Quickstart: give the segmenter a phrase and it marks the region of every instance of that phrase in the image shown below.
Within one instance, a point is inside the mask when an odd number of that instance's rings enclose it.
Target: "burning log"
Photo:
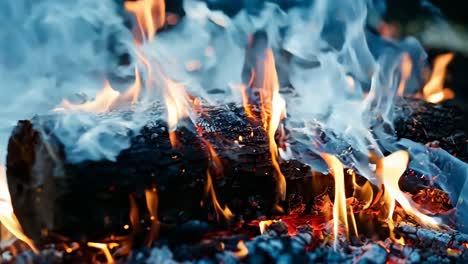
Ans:
[[[103,160],[73,163],[68,161],[64,145],[54,133],[53,124],[59,115],[36,117],[30,121],[20,121],[14,130],[9,142],[7,162],[7,175],[14,209],[27,235],[38,241],[43,237],[65,236],[75,241],[99,239],[113,235],[117,236],[144,230],[137,225],[147,226],[157,220],[147,207],[146,191],[157,190],[159,202],[158,215],[161,222],[171,225],[177,225],[192,219],[214,218],[209,206],[200,207],[200,201],[206,201],[204,192],[207,175],[213,155],[217,155],[223,166],[223,176],[212,179],[221,205],[227,204],[235,213],[247,218],[255,218],[262,214],[271,214],[275,201],[275,180],[269,152],[268,136],[260,123],[246,117],[241,109],[234,106],[205,108],[197,126],[198,130],[193,127],[181,127],[176,131],[177,147],[172,147],[166,124],[162,119],[153,120],[143,127],[138,135],[131,137],[130,147],[119,154],[115,162]],[[295,181],[310,175],[310,167],[290,161],[281,167]]]
[[[222,167],[222,175],[213,173],[213,186],[219,202],[218,209],[226,204],[237,215],[244,219],[254,219],[262,215],[271,215],[276,202],[276,181],[272,164],[267,133],[261,123],[248,117],[242,109],[233,105],[205,107],[196,125],[191,124],[176,130],[177,146],[173,146],[165,121],[156,117],[148,122],[137,135],[128,134],[130,147],[122,151],[114,161],[84,161],[76,163],[68,161],[64,145],[55,134],[53,127],[58,115],[36,117],[30,121],[20,121],[9,140],[7,163],[7,175],[14,209],[27,235],[40,242],[43,237],[65,236],[75,241],[84,239],[89,241],[132,233],[142,233],[156,221],[162,221],[161,232],[170,226],[179,225],[192,219],[213,220],[217,214],[212,209],[206,193],[207,173],[218,158]],[[310,203],[325,192],[332,198],[333,178],[319,174],[320,180],[312,176],[309,167],[295,160],[281,163],[281,170],[286,177],[289,199],[283,206],[288,210],[288,205],[310,211]],[[441,107],[416,100],[408,100],[409,104],[403,104],[397,111],[405,111],[415,108],[410,114],[422,113],[416,110],[424,106],[426,120],[431,113],[442,113]],[[157,190],[156,204],[158,208],[149,208],[148,194]],[[396,127],[409,127],[411,118],[397,120]],[[412,138],[411,129],[397,131],[400,136]],[[438,130],[441,138],[448,138],[453,131]],[[107,113],[99,118],[107,118]]]

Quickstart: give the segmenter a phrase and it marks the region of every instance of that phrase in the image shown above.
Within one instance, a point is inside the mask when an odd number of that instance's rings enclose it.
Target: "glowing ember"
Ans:
[[[157,30],[163,26],[165,22],[165,0],[141,0],[137,1],[125,1],[125,9],[130,12],[133,13],[136,18],[139,32],[144,39],[151,41],[155,35]]]
[[[248,249],[245,244],[244,241],[240,240],[237,245],[238,251],[232,252],[234,255],[235,256],[240,259],[245,258],[248,254],[249,253]]]
[[[334,247],[336,251],[338,245],[339,229],[340,223],[344,223],[345,227],[346,234],[348,234],[347,206],[346,201],[345,191],[344,178],[343,167],[340,161],[334,156],[330,154],[321,154],[322,157],[325,161],[329,167],[331,173],[334,177],[335,181],[335,195],[333,209],[334,237],[335,237]]]
[[[423,89],[423,95],[426,101],[433,103],[437,103],[441,102],[445,100],[452,99],[454,96],[454,92],[448,88],[444,88],[444,84],[446,73],[446,69],[448,65],[454,58],[454,53],[448,53],[439,56],[435,59],[434,63],[434,67],[430,79],[426,84]]]

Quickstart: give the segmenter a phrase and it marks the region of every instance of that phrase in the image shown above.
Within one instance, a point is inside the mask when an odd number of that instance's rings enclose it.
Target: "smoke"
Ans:
[[[108,0],[97,1],[91,0],[64,1],[58,0],[46,0],[42,1],[26,0],[6,0],[0,2],[0,22],[3,26],[0,30],[0,63],[1,95],[0,102],[2,106],[0,113],[0,157],[4,159],[8,137],[12,128],[19,119],[27,119],[37,114],[45,114],[58,105],[63,98],[72,96],[79,93],[94,94],[102,85],[103,76],[117,63],[114,51],[121,45],[118,40],[131,40],[131,36],[123,25],[122,17],[118,14],[116,1]]]
[[[411,162],[412,168],[426,172],[438,163],[428,156],[428,151],[457,165],[457,171],[440,169],[436,175],[444,175],[447,183],[454,177],[462,177],[467,165],[450,156],[433,151],[413,142],[397,142],[393,128],[393,104],[400,78],[400,67],[403,54],[409,54],[415,63],[412,79],[408,83],[407,91],[416,91],[421,85],[420,72],[425,64],[426,55],[419,42],[410,37],[398,42],[381,39],[368,24],[378,20],[385,7],[381,1],[351,0],[324,0],[306,1],[285,11],[272,3],[261,1],[245,1],[245,8],[231,18],[219,11],[210,10],[204,2],[189,0],[183,1],[186,15],[179,24],[170,30],[157,34],[154,41],[145,43],[139,49],[152,66],[148,69],[137,60],[130,32],[123,24],[121,8],[112,0],[43,1],[23,0],[7,0],[0,3],[1,38],[7,40],[0,43],[0,77],[2,81],[0,144],[0,155],[5,156],[6,142],[12,127],[18,119],[30,118],[36,114],[46,114],[64,98],[72,98],[75,93],[94,95],[108,75],[123,72],[117,62],[118,52],[128,48],[140,70],[147,69],[142,73],[145,83],[142,104],[131,114],[110,113],[102,115],[81,112],[64,114],[53,123],[54,132],[64,144],[67,157],[71,162],[105,159],[112,160],[129,144],[127,134],[138,131],[148,118],[144,112],[146,105],[163,99],[166,78],[182,83],[189,93],[215,103],[241,102],[240,92],[236,87],[247,84],[243,69],[248,60],[245,50],[250,46],[250,37],[257,32],[265,32],[268,45],[274,52],[281,86],[292,88],[293,93],[286,94],[288,116],[286,126],[291,132],[291,153],[298,159],[317,169],[326,167],[304,153],[331,152],[373,182],[374,174],[368,159],[371,150],[378,155],[409,147],[414,159],[428,158],[426,168]],[[467,191],[466,178],[460,178],[456,185],[439,183],[452,195],[452,201]],[[327,140],[319,140],[318,130],[325,131]],[[362,99],[366,93],[370,94],[366,100]]]

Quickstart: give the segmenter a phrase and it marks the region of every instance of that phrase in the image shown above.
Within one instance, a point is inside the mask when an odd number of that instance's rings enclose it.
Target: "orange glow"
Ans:
[[[348,84],[349,89],[351,93],[355,92],[355,81],[353,77],[348,75],[346,76],[346,80]]]
[[[247,92],[247,86],[243,85],[242,84],[239,88],[239,89],[241,93],[243,103],[243,107],[246,115],[250,118],[255,119],[255,115],[254,115],[252,110],[250,104],[249,98]]]
[[[264,234],[266,230],[266,228],[273,224],[274,223],[281,221],[282,220],[263,220],[265,221],[260,221],[259,224],[259,229],[261,234]]]
[[[148,235],[147,246],[150,247],[154,241],[159,235],[160,228],[160,224],[158,216],[158,210],[159,202],[157,190],[158,189],[154,188],[153,189],[145,191],[145,195],[148,212],[150,213],[150,218],[152,222],[152,223],[149,234]]]
[[[403,96],[405,91],[407,82],[411,76],[412,69],[413,65],[410,57],[409,54],[405,53],[402,57],[401,66],[401,77],[397,92],[398,96]]]
[[[17,218],[14,213],[11,201],[10,193],[9,193],[6,175],[6,170],[4,166],[0,164],[0,224],[2,225],[14,236],[25,243],[31,248],[33,252],[38,253],[33,241],[24,234],[20,224]],[[2,233],[2,239],[6,237],[6,234]]]
[[[407,214],[408,213],[414,217],[422,224],[434,228],[438,228],[438,221],[435,219],[422,213],[415,207],[413,203],[400,189],[398,183],[400,178],[406,169],[409,161],[409,154],[405,151],[398,151],[386,157],[379,160],[377,164],[377,169],[376,173],[377,179],[384,185],[384,194],[382,198],[385,203],[388,210],[388,214],[387,218],[391,230],[393,227],[393,215],[395,207],[395,202],[397,201]]]
[[[437,103],[454,98],[454,92],[448,88],[444,88],[444,82],[446,75],[446,71],[448,64],[452,61],[454,57],[454,53],[448,53],[446,54],[440,55],[435,59],[434,63],[434,67],[430,79],[426,84],[423,89],[423,95],[425,100],[432,103]]]
[[[334,156],[326,153],[321,155],[327,164],[329,168],[331,173],[334,177],[335,181],[335,195],[333,209],[334,234],[335,238],[334,247],[336,251],[339,233],[339,228],[340,222],[344,224],[346,229],[347,235],[348,233],[347,208],[345,192],[345,186],[344,179],[343,166],[339,160]]]
[[[106,260],[108,264],[112,264],[115,263],[115,262],[111,254],[109,249],[108,244],[102,243],[91,242],[87,242],[87,246],[90,247],[99,249],[102,251],[106,258]],[[112,243],[110,244],[114,244],[116,243]]]
[[[240,240],[237,245],[238,251],[232,252],[234,255],[235,256],[239,259],[245,258],[248,254],[249,253],[248,249],[245,244],[243,240]]]
[[[137,103],[141,92],[141,80],[138,69],[139,68],[135,67],[135,80],[133,84],[128,88],[126,92],[121,95],[114,101],[110,107],[110,110],[117,108],[130,103],[134,104]]]
[[[158,29],[164,26],[165,20],[165,0],[140,0],[138,1],[126,1],[124,6],[126,10],[132,13],[135,17],[137,21],[138,27],[139,32],[143,39],[151,41],[155,35],[157,30]]]

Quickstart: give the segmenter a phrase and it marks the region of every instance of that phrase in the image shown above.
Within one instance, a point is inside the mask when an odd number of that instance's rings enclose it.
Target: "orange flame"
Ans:
[[[249,251],[245,244],[243,240],[240,240],[237,244],[237,248],[239,250],[231,253],[235,254],[233,255],[239,259],[245,258],[248,255]]]
[[[136,103],[139,97],[141,89],[141,79],[137,68],[135,66],[135,79],[134,83],[130,86],[124,94],[121,94],[117,91],[113,89],[109,82],[105,80],[103,88],[96,95],[95,99],[81,104],[74,104],[69,101],[65,99],[62,102],[58,107],[53,110],[58,111],[66,110],[71,111],[78,111],[100,113],[106,112],[120,107],[127,104],[132,103]]]
[[[265,55],[263,87],[260,94],[260,98],[262,103],[262,120],[269,136],[269,147],[273,166],[277,183],[277,192],[279,200],[285,200],[286,196],[286,181],[284,176],[281,171],[279,164],[279,154],[277,145],[275,139],[275,133],[279,126],[280,122],[286,115],[286,105],[285,101],[281,96],[279,92],[279,83],[275,65],[275,61],[273,53],[271,49],[268,49]]]
[[[138,27],[139,32],[143,39],[151,41],[155,35],[157,30],[158,29],[164,26],[165,20],[165,0],[140,0],[138,1],[126,1],[124,6],[126,10],[132,13],[135,17],[137,21]]]
[[[153,189],[145,191],[146,202],[148,210],[150,214],[150,219],[152,223],[148,237],[147,244],[148,247],[150,247],[154,241],[159,235],[160,227],[160,223],[158,217],[158,209],[159,203],[157,190],[158,189],[154,188]]]
[[[276,223],[282,220],[263,220],[265,221],[260,221],[259,224],[259,229],[261,234],[264,234],[266,230],[266,228],[267,228],[273,224],[274,223]]]
[[[109,247],[114,247],[119,245],[116,243],[112,243],[108,244],[104,243],[88,242],[87,241],[87,246],[99,249],[102,251],[106,258],[107,264],[111,264],[115,263],[111,253],[110,252]]]
[[[225,208],[222,208],[217,199],[216,193],[214,189],[212,181],[212,177],[208,168],[207,173],[207,177],[205,187],[205,193],[210,195],[211,196],[211,200],[213,204],[216,214],[217,219],[219,222],[222,216],[225,220],[230,220],[233,216],[232,212],[230,210],[226,205]]]
[[[339,160],[334,156],[326,153],[321,155],[329,167],[331,173],[334,177],[335,181],[335,195],[333,209],[334,234],[335,238],[334,247],[336,251],[337,247],[339,234],[339,228],[340,222],[344,224],[346,231],[345,229],[347,235],[348,233],[347,208],[346,202],[345,189],[344,179],[343,166]]]
[[[33,241],[24,234],[20,224],[17,218],[14,213],[11,201],[10,193],[9,193],[6,175],[6,171],[4,166],[0,164],[0,223],[13,235],[20,240],[27,244],[33,251],[33,252],[38,253]],[[4,238],[4,234],[2,234],[2,238]]]
[[[430,79],[426,84],[423,89],[423,95],[425,100],[432,103],[439,103],[445,100],[453,99],[454,93],[450,88],[444,88],[444,82],[446,74],[446,69],[448,65],[454,58],[454,53],[448,53],[439,56],[435,59],[434,63],[434,67]]]
[[[401,67],[401,79],[398,88],[397,93],[399,96],[403,96],[405,91],[407,82],[411,76],[412,68],[413,66],[410,55],[406,53],[402,56]]]
[[[171,145],[174,147],[178,146],[178,143],[175,132],[179,120],[185,117],[189,116],[190,99],[184,87],[180,84],[173,81],[169,79],[166,79],[166,88],[165,92],[164,97],[167,113],[167,120]]]
[[[379,160],[377,164],[377,168],[376,175],[378,179],[383,185],[385,189],[382,199],[385,203],[388,210],[388,214],[387,218],[391,233],[391,237],[395,239],[393,232],[394,225],[393,220],[393,215],[395,208],[396,201],[400,204],[404,211],[417,219],[420,223],[434,228],[438,228],[438,221],[435,219],[422,213],[415,207],[413,203],[400,189],[398,183],[401,176],[405,171],[409,161],[409,154],[405,151],[398,151],[386,157]]]

